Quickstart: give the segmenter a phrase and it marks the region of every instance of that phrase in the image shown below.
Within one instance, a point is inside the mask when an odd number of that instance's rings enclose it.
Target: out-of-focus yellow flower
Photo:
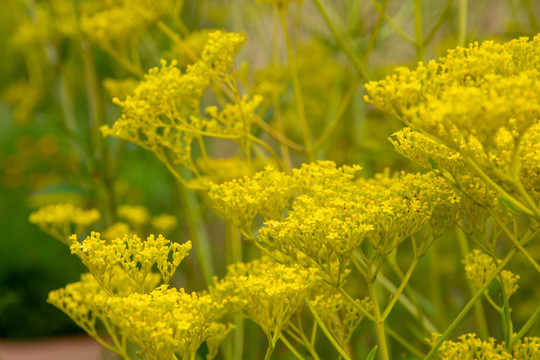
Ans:
[[[45,232],[56,238],[65,244],[70,245],[69,237],[74,233],[82,233],[92,224],[96,222],[100,219],[100,212],[96,209],[83,210],[71,204],[55,204],[44,206],[29,215],[29,221],[39,226]]]

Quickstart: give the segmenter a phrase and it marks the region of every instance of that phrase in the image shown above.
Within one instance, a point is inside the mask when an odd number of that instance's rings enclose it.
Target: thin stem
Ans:
[[[536,261],[524,247],[516,237],[507,227],[502,221],[496,213],[489,209],[490,214],[492,218],[496,221],[497,225],[503,230],[513,243],[527,259],[533,266],[540,275],[540,265]]]
[[[229,264],[241,262],[243,258],[242,253],[241,233],[230,222],[226,222],[225,243],[229,246],[226,250],[226,256]],[[234,318],[235,327],[234,336],[234,344],[233,359],[240,360],[243,358],[244,336],[244,318],[240,315],[235,315]]]
[[[467,156],[468,157],[464,157],[465,162],[472,167],[481,178],[504,198],[514,206],[518,210],[531,217],[535,217],[535,214],[528,208],[508,193],[500,186],[487,175],[476,163],[476,162]]]
[[[302,93],[298,76],[298,71],[296,62],[296,58],[293,52],[293,49],[286,18],[285,9],[282,5],[278,5],[278,12],[282,23],[284,34],[289,63],[289,68],[293,84],[294,94],[296,102],[296,106],[298,114],[298,118],[301,128],[306,155],[308,161],[311,162],[313,159],[312,142],[309,127],[305,113],[305,108]]]
[[[339,45],[351,62],[353,66],[359,75],[366,81],[370,80],[370,77],[366,71],[363,63],[360,59],[356,54],[352,47],[350,39],[345,40],[336,27],[330,18],[328,13],[322,3],[323,0],[313,0],[319,11],[323,17],[325,21],[336,41],[338,45]]]
[[[105,125],[105,111],[99,86],[93,56],[92,49],[89,42],[82,40],[81,47],[83,55],[86,85],[86,91],[89,110],[89,117],[92,146],[92,157],[95,169],[101,176],[101,184],[104,190],[105,216],[106,224],[113,224],[116,220],[116,199],[114,188],[114,181],[112,171],[112,165],[109,153],[108,142],[102,139],[100,130],[101,126]]]
[[[510,344],[509,348],[512,349],[518,340],[519,341],[534,324],[540,317],[540,306],[539,306],[534,313],[516,335],[514,335],[510,343]]]
[[[444,9],[442,11],[438,19],[428,34],[424,39],[423,42],[423,46],[426,47],[433,39],[438,30],[447,16],[451,9],[453,4],[453,0],[448,0],[446,5]]]
[[[418,258],[414,257],[410,265],[408,270],[403,279],[399,287],[393,295],[392,298],[385,309],[381,316],[383,321],[386,319],[398,300],[401,295],[411,276],[418,262]]]
[[[299,153],[305,153],[305,150],[303,146],[298,144],[291,140],[281,133],[275,130],[256,115],[255,120],[260,127],[282,145],[287,147]],[[278,128],[282,128],[282,125],[278,125]],[[277,129],[280,131],[282,129]]]
[[[193,245],[197,255],[197,258],[200,264],[206,284],[211,284],[213,275],[215,274],[213,266],[211,247],[204,227],[200,222],[200,218],[196,216],[194,209],[198,208],[197,200],[194,198],[195,194],[190,194],[185,187],[178,183],[178,190],[180,197],[182,207]]]
[[[487,322],[482,302],[475,302],[474,311],[478,333],[478,334],[482,339],[486,340],[489,338],[489,334]],[[461,256],[464,259],[469,252],[469,248],[467,242],[466,236],[460,229],[456,229],[456,233]],[[474,285],[471,281],[467,281],[468,288],[471,295],[475,293],[475,289]]]
[[[416,348],[405,339],[402,337],[397,333],[391,329],[390,328],[386,328],[385,330],[390,336],[415,355],[421,358],[422,358],[426,355],[425,354]]]
[[[318,314],[309,301],[309,300],[306,299],[306,303],[311,312],[321,329],[332,344],[334,347],[343,358],[347,360],[351,360],[344,350],[338,343],[327,328],[326,326]]]
[[[158,28],[178,46],[192,61],[197,61],[199,58],[195,52],[188,46],[186,44],[177,34],[173,31],[161,20],[156,23]]]
[[[280,339],[291,352],[296,358],[300,360],[304,360],[304,359],[290,343],[285,337],[282,333]]]
[[[393,28],[396,32],[399,35],[406,41],[412,44],[415,44],[415,39],[414,39],[410,36],[394,21],[392,17],[389,16],[387,12],[384,12],[384,17],[389,26]],[[380,4],[375,0],[370,0],[370,1],[372,5],[377,11],[382,12],[382,8]]]
[[[381,5],[379,5],[379,13],[376,21],[370,33],[370,37],[364,54],[364,59],[363,63],[366,64],[375,45],[378,33],[386,14],[386,10],[389,0],[383,0]]]
[[[384,322],[384,318],[381,314],[378,301],[377,296],[374,285],[374,283],[369,281],[369,279],[366,279],[369,293],[373,304],[374,324],[377,335],[380,352],[381,359],[385,360],[389,360],[389,356],[386,338]]]

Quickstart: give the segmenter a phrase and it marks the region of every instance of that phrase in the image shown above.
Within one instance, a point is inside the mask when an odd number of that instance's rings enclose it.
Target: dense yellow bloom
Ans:
[[[82,261],[103,288],[113,293],[111,285],[113,268],[118,265],[138,284],[142,293],[147,276],[152,275],[152,268],[156,265],[164,284],[168,283],[181,261],[187,256],[191,246],[190,240],[184,244],[172,243],[161,235],[157,237],[151,235],[144,241],[135,235],[131,237],[125,236],[109,241],[102,239],[99,233],[93,233],[81,242],[77,241],[76,236],[72,235],[71,251],[80,257]]]
[[[303,165],[290,176],[269,168],[251,177],[212,186],[208,195],[215,210],[242,230],[247,237],[251,237],[251,223],[257,214],[267,220],[260,232],[258,240],[286,255],[294,262],[312,266],[314,262],[329,271],[328,275],[334,280],[338,279],[353,251],[362,245],[366,238],[372,247],[383,255],[393,250],[401,241],[418,231],[426,224],[430,224],[437,235],[447,226],[461,217],[461,199],[451,185],[433,175],[401,174],[392,178],[389,174],[381,174],[370,180],[354,178],[360,167],[338,167],[331,161]],[[337,261],[338,269],[333,266]]]
[[[202,61],[207,67],[213,75],[221,79],[227,79],[230,75],[234,68],[233,63],[234,57],[247,38],[244,35],[236,33],[227,33],[220,31],[214,31],[208,35],[208,40],[201,55]]]
[[[215,301],[210,295],[186,294],[183,289],[178,290],[174,288],[168,289],[163,286],[147,294],[140,294],[136,293],[123,297],[116,296],[108,298],[106,304],[107,314],[129,339],[140,346],[146,358],[155,360],[170,359],[175,353],[180,354],[182,359],[193,359],[198,348],[211,335],[214,348],[216,340],[220,340],[224,338],[216,338],[216,326],[214,322],[224,313],[224,304],[220,301]]]
[[[229,266],[226,277],[216,282],[210,292],[220,298],[229,299],[247,313],[248,317],[257,323],[263,330],[267,336],[270,346],[274,346],[280,334],[293,314],[303,305],[305,299],[320,281],[314,269],[306,269],[297,265],[287,266],[276,262],[266,255],[261,258],[247,263],[239,263]]]
[[[75,232],[79,233],[84,232],[87,227],[100,219],[100,212],[96,209],[83,210],[71,204],[55,204],[44,206],[29,215],[30,222],[38,225],[42,230],[66,244],[70,244],[68,237]]]
[[[211,201],[211,205],[215,212],[224,217],[243,232],[246,237],[252,238],[252,222],[256,215],[261,215],[265,219],[280,219],[284,210],[290,203],[297,190],[291,177],[282,172],[276,171],[272,166],[268,166],[262,171],[257,173],[251,177],[246,176],[239,179],[234,179],[230,181],[219,185],[215,184],[211,184],[208,196]]]
[[[526,337],[518,341],[514,346],[510,352],[505,351],[504,342],[497,343],[495,338],[490,338],[486,342],[480,339],[474,334],[470,333],[459,336],[459,341],[454,342],[448,340],[444,342],[437,352],[442,360],[459,360],[463,359],[484,360],[527,360],[540,358],[540,338],[534,337]],[[433,340],[436,340],[439,335],[433,333]]]
[[[50,292],[47,301],[62,311],[67,315],[80,327],[93,337],[100,338],[98,331],[104,326],[109,336],[113,337],[118,335],[119,331],[110,321],[105,306],[109,295],[98,283],[91,273],[81,274],[81,280],[77,282],[69,284],[66,287]],[[126,296],[139,290],[139,287],[118,265],[112,269],[112,273],[111,290],[120,296]],[[157,274],[147,277],[144,287],[145,291],[150,291],[157,286],[161,279]],[[119,353],[126,349],[116,348],[115,350]]]
[[[499,196],[512,203],[512,209],[539,217],[540,213],[538,208],[539,190],[537,181],[540,164],[537,145],[540,110],[540,34],[531,39],[521,38],[502,45],[488,40],[481,45],[475,43],[466,48],[459,48],[449,51],[447,56],[427,64],[419,63],[415,71],[400,67],[395,74],[380,81],[368,83],[366,100],[382,110],[393,114],[414,130],[447,147],[444,151],[455,161],[464,162],[472,172],[497,190]],[[410,141],[410,133],[398,135],[397,142],[404,153],[422,145]],[[441,152],[430,149],[418,150],[428,156],[440,157]],[[522,191],[521,185],[527,187],[528,195]]]
[[[212,80],[223,83],[227,87],[238,91],[232,81],[233,57],[246,38],[242,35],[217,31],[210,33],[200,59],[191,65],[183,73],[178,67],[175,60],[169,64],[163,59],[160,68],[155,67],[149,71],[145,78],[125,100],[113,99],[122,109],[122,115],[111,128],[105,126],[100,129],[105,136],[114,136],[134,143],[152,152],[171,169],[180,164],[192,171],[195,175],[199,174],[192,152],[195,143],[204,151],[204,137],[226,138],[243,143],[257,117],[256,110],[262,100],[260,96],[255,96],[251,99],[246,96],[240,97],[234,104],[225,104],[221,110],[214,106],[209,107],[201,113],[200,104],[203,93]]]

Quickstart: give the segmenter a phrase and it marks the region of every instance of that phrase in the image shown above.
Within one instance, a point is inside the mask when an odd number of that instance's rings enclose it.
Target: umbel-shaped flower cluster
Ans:
[[[433,175],[399,174],[393,177],[386,173],[377,175],[374,179],[355,178],[360,167],[336,167],[335,162],[323,161],[317,163],[306,164],[289,175],[269,167],[251,178],[247,177],[211,187],[209,197],[215,210],[242,230],[248,238],[253,238],[251,229],[254,216],[261,215],[266,225],[259,231],[258,242],[278,251],[293,263],[310,267],[317,264],[334,282],[338,282],[354,250],[374,251],[382,256],[391,252],[404,240],[429,224],[436,237],[448,225],[461,218],[463,205],[459,194],[445,181]]]
[[[30,222],[38,225],[42,231],[69,245],[68,236],[74,233],[81,233],[85,231],[87,227],[96,222],[100,219],[100,212],[96,209],[84,210],[73,205],[68,203],[64,204],[53,204],[44,206],[31,214],[29,218]]]
[[[255,96],[251,99],[246,96],[240,96],[234,75],[233,58],[245,40],[244,35],[217,31],[208,34],[208,40],[198,61],[188,66],[184,73],[178,68],[175,60],[168,64],[164,59],[161,63],[161,68],[152,68],[134,91],[123,100],[116,98],[112,100],[122,108],[122,115],[111,128],[104,126],[101,130],[105,136],[112,136],[132,142],[154,153],[177,177],[184,185],[189,186],[175,168],[179,164],[190,170],[196,175],[200,174],[192,154],[195,146],[201,151],[203,160],[206,156],[204,138],[209,137],[231,139],[238,142],[243,146],[244,152],[249,153],[249,147],[244,140],[250,136],[251,126],[255,121],[257,108],[262,101],[261,96]],[[234,101],[224,105],[221,110],[214,106],[209,106],[202,113],[200,107],[204,90],[211,84],[216,84]]]
[[[510,209],[540,219],[539,203],[540,199],[540,119],[540,34],[533,39],[521,38],[502,45],[488,40],[481,44],[475,43],[466,48],[451,49],[447,56],[426,64],[420,63],[415,71],[400,67],[395,74],[380,81],[368,83],[366,100],[381,109],[396,116],[412,129],[404,129],[396,134],[394,143],[398,151],[423,165],[446,172],[452,177],[458,186],[470,194],[477,193],[479,180],[493,190]]]
[[[192,246],[190,242],[183,244],[173,243],[161,236],[150,235],[145,241],[135,235],[108,240],[102,239],[99,233],[93,232],[85,239],[79,242],[76,235],[70,237],[72,253],[77,254],[91,272],[82,276],[80,281],[50,293],[48,301],[63,311],[88,333],[110,349],[126,359],[130,358],[126,339],[136,343],[147,359],[172,359],[175,353],[181,355],[182,359],[193,359],[199,347],[204,341],[208,341],[209,359],[217,354],[217,347],[231,329],[228,325],[214,322],[223,315],[227,300],[197,293],[187,294],[183,289],[167,288],[168,283],[180,263],[187,255]],[[99,333],[101,326],[105,328],[109,341]]]

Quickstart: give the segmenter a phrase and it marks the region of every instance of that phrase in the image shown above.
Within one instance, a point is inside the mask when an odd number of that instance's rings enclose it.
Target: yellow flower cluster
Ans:
[[[202,61],[210,71],[210,73],[220,79],[224,80],[228,80],[234,68],[233,63],[234,57],[247,38],[244,35],[236,33],[227,33],[220,31],[214,31],[208,35],[208,40],[201,55]]]
[[[495,270],[497,266],[492,257],[476,249],[467,255],[464,261],[466,274],[467,279],[471,280],[477,288],[481,288]],[[509,297],[517,291],[518,287],[517,283],[520,277],[508,270],[504,270],[500,273],[502,280],[502,284],[508,297]],[[496,262],[500,263],[500,259]]]
[[[85,231],[88,226],[96,222],[100,219],[100,212],[96,209],[83,210],[71,204],[53,204],[41,207],[36,211],[30,214],[29,221],[39,226],[41,230],[56,238],[60,241],[68,245],[71,243],[67,238],[74,233],[81,233]]]
[[[122,0],[124,1],[102,2],[93,6],[81,6],[81,12],[80,27],[85,36],[97,44],[108,50],[114,49],[114,46],[125,46],[134,36],[138,36],[147,28],[160,18],[165,11],[168,3],[166,0],[151,1],[147,0]]]
[[[180,263],[188,254],[191,249],[191,242],[189,241],[184,244],[172,243],[161,235],[157,237],[151,235],[144,241],[135,235],[131,237],[126,236],[109,241],[102,239],[99,233],[94,232],[81,242],[76,239],[76,235],[71,236],[71,252],[79,257],[101,286],[113,295],[114,291],[112,286],[113,270],[118,264],[137,284],[143,293],[147,277],[152,274],[152,268],[156,265],[164,284],[168,283]]]
[[[223,313],[224,305],[223,301],[217,301],[208,295],[201,295],[196,293],[188,294],[182,289],[178,290],[174,288],[169,289],[164,285],[147,294],[136,293],[123,297],[116,296],[108,298],[105,307],[109,317],[122,331],[129,339],[140,346],[146,358],[154,360],[171,359],[175,353],[180,354],[182,359],[194,359],[197,349],[208,337],[212,337],[214,353],[217,341],[224,339],[216,332],[231,329],[220,325],[214,325],[214,321],[218,319]]]
[[[98,283],[91,273],[81,274],[81,281],[72,283],[63,288],[50,292],[47,301],[62,311],[67,315],[79,326],[92,336],[100,340],[103,344],[103,339],[99,334],[98,330],[105,328],[107,335],[116,340],[119,330],[110,322],[105,306],[109,295]],[[115,266],[112,270],[112,276],[111,289],[119,296],[126,296],[139,290],[138,285],[119,266]],[[153,274],[146,279],[144,286],[145,290],[150,291],[158,285],[161,279],[158,274]],[[121,342],[116,341],[113,350],[119,353],[125,352],[125,342],[122,347]]]
[[[297,265],[289,266],[278,263],[266,255],[261,258],[247,263],[239,263],[229,266],[226,277],[220,280],[215,279],[215,283],[211,289],[211,293],[220,298],[228,299],[246,312],[249,318],[256,322],[263,330],[268,338],[269,344],[273,347],[293,314],[303,305],[305,300],[314,289],[315,285],[320,282],[315,269],[306,269]]]
[[[231,89],[237,90],[232,81],[233,58],[245,39],[244,35],[214,31],[208,35],[208,41],[202,52],[201,58],[182,72],[174,60],[169,64],[163,59],[161,68],[152,68],[145,78],[125,100],[113,99],[122,109],[122,115],[111,128],[105,126],[101,128],[103,135],[117,137],[134,143],[152,152],[171,169],[178,164],[187,168],[198,176],[199,172],[192,156],[192,150],[195,145],[205,154],[204,137],[217,137],[240,141],[250,133],[251,125],[256,119],[256,109],[262,101],[261,96],[254,96],[251,100],[247,96],[239,97],[236,103],[224,105],[221,110],[214,106],[209,107],[201,114],[200,104],[203,93],[212,79],[223,83]]]
[[[438,354],[442,360],[474,359],[477,360],[525,360],[536,359],[540,357],[540,338],[534,337],[526,337],[517,341],[510,353],[506,351],[504,346],[504,342],[498,344],[494,338],[490,338],[486,342],[480,339],[474,334],[470,333],[459,336],[459,341],[445,341],[439,349]],[[439,334],[433,334],[433,341],[438,338]]]
[[[478,176],[497,190],[499,195],[512,202],[514,209],[536,217],[540,216],[537,203],[539,199],[537,181],[540,164],[537,145],[540,110],[540,100],[537,95],[540,91],[540,34],[533,39],[521,38],[502,45],[488,40],[481,45],[475,43],[466,48],[459,48],[449,51],[447,56],[427,64],[419,63],[415,71],[400,67],[395,74],[380,81],[368,83],[366,100],[384,111],[393,114],[414,130],[449,148],[442,151],[432,149],[414,150],[425,154],[421,163],[425,166],[425,156],[444,157],[441,163],[462,161]],[[410,129],[397,136],[401,151],[410,153],[412,148],[420,148],[420,144],[411,141]],[[528,187],[529,193],[523,193],[521,185]]]
[[[219,214],[229,221],[235,226],[240,229],[247,238],[252,238],[252,223],[256,215],[260,215],[265,219],[280,219],[284,211],[290,204],[297,190],[292,178],[284,173],[277,171],[272,166],[268,166],[262,171],[257,173],[251,177],[245,176],[239,179],[234,179],[230,181],[219,185],[215,184],[211,184],[208,196],[211,202],[211,206],[215,212]]]
[[[392,251],[406,238],[418,231],[426,224],[430,224],[436,236],[448,225],[461,217],[461,198],[449,183],[433,175],[402,174],[393,177],[388,174],[379,174],[373,179],[354,179],[359,167],[336,167],[334,162],[323,161],[311,164],[306,164],[289,175],[268,168],[252,177],[212,186],[209,195],[215,210],[240,229],[249,238],[253,219],[258,214],[267,220],[257,240],[286,255],[294,262],[312,266],[314,260],[336,282],[353,251],[361,246],[366,238],[374,250],[384,255]]]

